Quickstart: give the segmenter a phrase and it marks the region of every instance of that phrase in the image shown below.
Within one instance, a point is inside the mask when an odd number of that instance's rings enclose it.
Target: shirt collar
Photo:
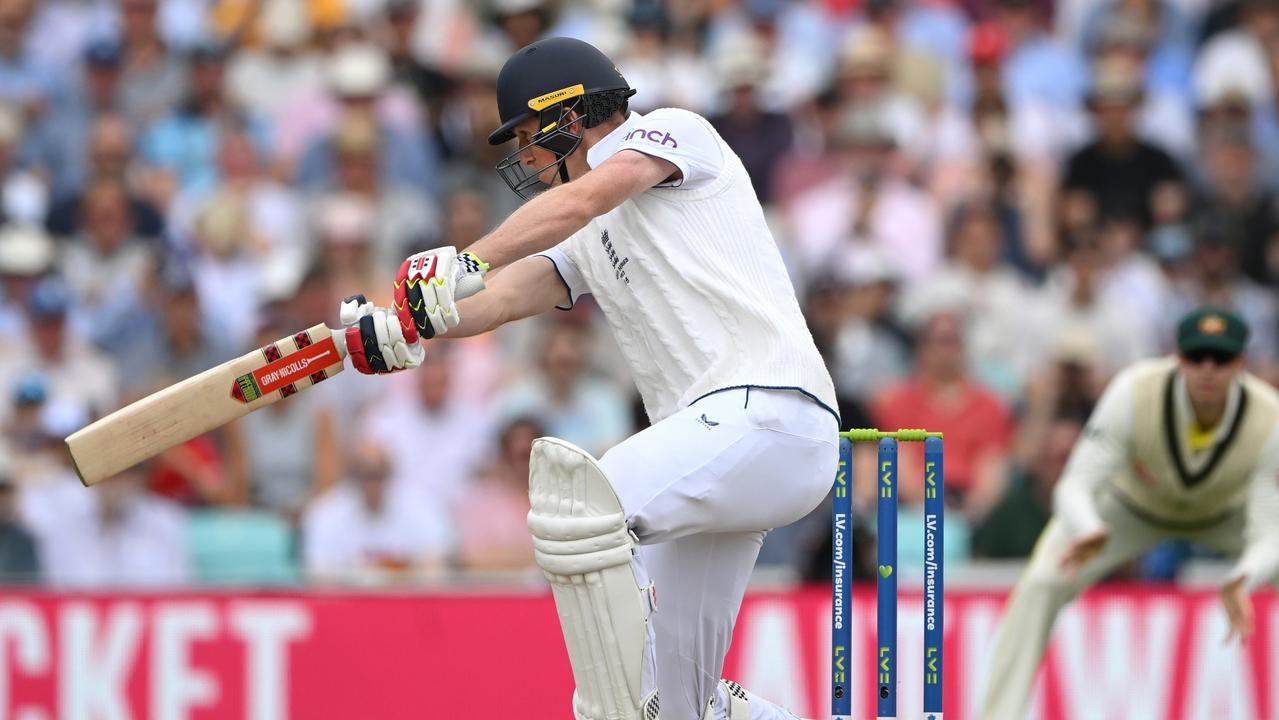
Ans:
[[[624,122],[589,148],[587,152],[587,163],[590,168],[594,168],[613,155],[628,133],[637,126],[643,116],[636,112],[630,112]]]
[[[1242,381],[1237,377],[1232,383],[1222,417],[1214,431],[1216,439],[1213,445],[1228,435],[1232,426],[1236,422],[1243,391]],[[1177,415],[1182,427],[1190,426],[1197,421],[1186,389],[1184,376],[1178,373],[1174,385],[1174,401]]]

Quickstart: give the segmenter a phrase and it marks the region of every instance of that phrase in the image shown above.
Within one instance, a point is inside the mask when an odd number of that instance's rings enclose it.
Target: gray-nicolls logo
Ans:
[[[629,286],[629,278],[626,273],[625,268],[629,261],[628,257],[619,257],[619,256],[609,236],[609,231],[606,229],[601,232],[601,243],[605,250],[612,266],[616,278]]]
[[[707,418],[707,416],[704,412],[696,421],[708,429],[718,426],[720,424],[718,421],[714,421]]]

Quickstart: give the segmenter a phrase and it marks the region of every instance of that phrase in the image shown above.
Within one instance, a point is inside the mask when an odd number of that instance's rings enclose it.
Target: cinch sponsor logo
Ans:
[[[678,143],[669,133],[656,130],[634,129],[624,137],[625,140],[630,140],[638,136],[642,139],[657,143],[664,146],[669,142],[670,146],[674,148],[678,148]]]

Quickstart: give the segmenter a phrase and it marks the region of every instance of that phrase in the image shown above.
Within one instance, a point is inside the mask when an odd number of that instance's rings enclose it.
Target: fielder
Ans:
[[[1021,720],[1058,611],[1084,589],[1155,543],[1170,538],[1184,538],[1200,542],[1239,558],[1219,591],[1229,622],[1229,637],[1247,638],[1254,626],[1250,593],[1279,572],[1279,392],[1244,370],[1243,352],[1250,330],[1237,314],[1224,308],[1201,307],[1182,318],[1177,329],[1178,357],[1138,362],[1121,372],[1105,390],[1054,491],[1055,516],[1042,533],[1024,575],[1012,595],[997,635],[981,717],[985,720]]]
[[[406,259],[396,283],[396,309],[375,308],[358,295],[342,305],[348,350],[363,372],[386,372],[416,365],[422,358],[421,337],[472,335],[594,295],[625,355],[653,425],[596,459],[554,437],[536,440],[531,456],[529,525],[541,567],[552,585],[576,684],[572,711],[579,720],[658,718],[665,720],[794,718],[792,714],[719,678],[746,585],[766,531],[800,519],[824,499],[836,471],[838,422],[833,384],[806,325],[743,164],[705,119],[688,111],[664,108],[642,116],[626,109],[633,91],[608,58],[586,42],[554,37],[521,49],[507,61],[498,78],[497,97],[502,124],[488,139],[495,145],[516,138],[519,147],[496,167],[511,188],[528,202],[463,254],[444,247]]]

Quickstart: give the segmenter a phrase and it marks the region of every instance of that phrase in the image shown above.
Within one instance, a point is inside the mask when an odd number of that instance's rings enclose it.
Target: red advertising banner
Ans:
[[[0,596],[0,720],[354,720],[570,718],[571,675],[549,594],[467,593],[400,594],[269,593],[77,594],[11,593]],[[1257,720],[1279,717],[1279,604],[1271,594],[1257,597],[1257,632],[1246,647],[1224,645],[1225,625],[1215,594],[1108,588],[1090,594],[1063,613],[1037,689],[1032,717],[1041,720]],[[809,718],[828,717],[829,597],[823,588],[794,592],[752,594],[743,607],[725,675]],[[948,720],[975,719],[993,634],[1003,601],[999,594],[951,592],[946,600],[946,695]],[[899,609],[900,716],[921,717],[922,607],[919,597],[904,596]],[[873,716],[874,597],[859,591],[853,616],[853,677],[865,677],[863,691],[854,695],[854,716]]]

